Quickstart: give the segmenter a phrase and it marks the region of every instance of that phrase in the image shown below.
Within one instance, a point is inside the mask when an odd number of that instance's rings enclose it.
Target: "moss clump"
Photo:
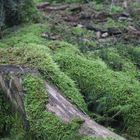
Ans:
[[[138,45],[137,47],[129,49],[128,53],[129,53],[132,59],[136,65],[136,67],[137,65],[139,69],[140,67],[140,47]]]
[[[33,76],[29,75],[31,76],[26,76],[24,79],[24,87],[26,91],[25,106],[28,119],[30,123],[30,135],[31,139],[36,139],[47,140],[45,139],[52,140],[65,140],[69,138],[70,140],[71,136],[76,137],[77,131],[80,125],[75,121],[72,122],[68,124],[61,123],[63,122],[53,114],[49,112],[46,111],[45,106],[47,104],[48,100],[47,92],[45,90],[45,86],[43,82],[39,77]]]
[[[86,111],[86,105],[82,96],[79,91],[76,87],[75,83],[66,75],[62,72],[60,70],[58,66],[54,62],[51,57],[49,53],[50,53],[48,48],[44,46],[31,44],[28,46],[20,48],[8,49],[1,49],[0,54],[2,56],[1,59],[1,64],[14,64],[23,65],[31,67],[38,69],[45,79],[50,81],[54,84],[62,91],[63,95],[73,103],[79,107],[82,111]]]
[[[124,130],[124,132],[128,132],[128,134],[139,137],[140,131],[140,124],[139,120],[140,112],[139,107],[140,109],[140,104],[138,103],[140,100],[139,92],[140,90],[140,84],[135,78],[125,74],[121,72],[115,72],[107,68],[106,64],[102,61],[98,59],[88,60],[84,57],[75,52],[75,49],[72,54],[72,52],[73,48],[65,47],[66,48],[61,48],[59,47],[55,52],[55,56],[54,58],[64,72],[74,80],[75,80],[84,96],[87,103],[90,111],[95,113],[97,117],[99,115],[101,116],[96,118],[103,124],[107,126],[109,125],[114,126],[120,130]],[[68,51],[63,51],[66,50]]]
[[[39,14],[36,8],[35,4],[33,0],[27,1],[29,0],[24,0],[24,1],[21,5],[18,11],[20,16],[21,16],[21,22],[27,22],[32,21],[30,22],[35,22],[39,21],[40,17],[39,18]]]
[[[126,21],[121,21],[113,20],[112,18],[108,18],[107,22],[105,23],[104,27],[109,28],[117,28],[121,30],[122,29],[124,29],[130,24]]]
[[[103,49],[99,51],[97,55],[104,60],[109,67],[110,68],[115,71],[125,72],[123,73],[125,74],[129,75],[128,74],[133,77],[137,76],[138,74],[138,73],[137,69],[133,63],[132,64],[131,58],[128,58],[120,54],[118,50],[114,48],[109,48],[107,49]]]
[[[8,35],[0,41],[0,48],[15,47],[20,47],[24,45],[27,45],[31,43],[42,44],[46,44],[46,40],[41,37],[41,36],[43,32],[43,31],[48,29],[48,25],[46,24],[40,24],[23,25],[22,28],[18,29],[18,27],[14,29],[8,29],[4,32]],[[11,30],[13,31],[11,34]]]

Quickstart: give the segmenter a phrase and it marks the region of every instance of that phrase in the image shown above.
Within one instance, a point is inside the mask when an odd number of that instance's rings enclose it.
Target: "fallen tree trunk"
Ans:
[[[58,89],[51,85],[47,82],[46,81],[46,86],[49,96],[49,104],[46,105],[47,110],[54,113],[65,122],[69,122],[76,117],[77,117],[81,118],[84,122],[79,131],[82,135],[85,135],[93,137],[98,137],[105,138],[110,137],[119,140],[125,140],[124,138],[114,133],[102,126],[98,124],[94,121],[87,115],[83,112],[79,110],[67,100],[64,98],[58,90]]]
[[[81,118],[83,121],[84,122],[79,130],[80,134],[93,137],[105,138],[110,137],[114,139],[120,140],[124,140],[126,139],[112,132],[106,128],[98,124],[94,121],[87,115],[83,112],[78,109],[73,105],[67,99],[63,97],[60,91],[55,87],[51,85],[46,81],[45,83],[46,85],[46,89],[49,97],[49,101],[46,105],[46,111],[52,112],[57,116],[64,122],[66,123],[69,122],[76,117]],[[24,90],[22,84],[22,76],[29,73],[31,74],[35,74],[39,75],[38,71],[28,68],[17,66],[9,65],[5,65],[7,66],[0,66],[0,86],[3,91],[4,91],[5,95],[9,98],[11,103],[14,104],[15,107],[19,112],[23,119],[25,124],[29,126],[28,121],[25,119],[27,118],[25,109],[24,108]],[[7,77],[8,75],[8,79]]]

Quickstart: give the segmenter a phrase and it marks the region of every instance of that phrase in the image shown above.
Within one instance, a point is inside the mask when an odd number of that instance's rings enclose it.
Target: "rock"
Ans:
[[[126,18],[130,17],[130,14],[125,12],[120,15],[123,17],[128,17]]]
[[[129,21],[133,21],[133,19],[131,18],[123,17],[119,17],[120,22],[121,21],[125,21],[125,20]]]
[[[99,31],[97,32],[96,33],[96,38],[99,39],[101,38],[101,32]]]
[[[108,37],[109,36],[108,32],[106,32],[102,34],[101,37],[104,38]]]
[[[78,24],[77,27],[81,28],[85,27],[81,24]]]

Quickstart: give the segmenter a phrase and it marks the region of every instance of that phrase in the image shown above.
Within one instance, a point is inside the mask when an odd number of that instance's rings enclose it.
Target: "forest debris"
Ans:
[[[38,9],[44,9],[51,4],[48,2],[43,2],[45,3],[41,3],[38,5],[37,6]]]
[[[132,21],[134,19],[130,18],[124,17],[119,17],[119,20],[122,21],[127,20],[128,21]]]
[[[82,7],[80,5],[76,5],[76,6],[70,8],[70,11],[75,13],[76,12],[81,12],[82,11]]]
[[[120,15],[120,16],[128,18],[130,15],[131,14],[125,12]]]
[[[96,32],[96,38],[98,39],[102,38],[106,38],[110,36],[114,36],[122,34],[122,33],[119,29],[113,28],[108,28],[106,31],[104,30],[99,29],[94,27],[90,25],[85,26],[86,29],[91,30],[95,32]]]
[[[46,32],[47,33],[43,33],[42,36],[43,38],[53,40],[60,40],[61,37],[58,35],[50,34]]]
[[[85,25],[85,27],[88,31],[89,30],[97,32],[100,31],[100,32],[104,32],[106,31],[101,31],[101,30],[97,28],[92,26],[93,25]]]
[[[60,6],[49,6],[44,9],[48,11],[53,11],[64,10],[70,7],[68,6],[70,5],[64,5]]]
[[[140,38],[140,30],[138,30],[134,27],[133,26],[129,26],[128,29],[128,33],[133,34],[131,35],[139,36]]]
[[[130,14],[125,12],[119,15],[119,20],[123,20],[122,21],[124,20],[131,21],[134,19],[130,18]]]
[[[105,19],[111,16],[109,13],[104,12],[100,12],[94,15],[94,18],[99,19]]]
[[[108,32],[106,32],[102,34],[101,37],[104,38],[108,37],[109,36]]]
[[[107,31],[108,29],[108,33],[110,36],[115,35],[119,35],[123,33],[118,29],[116,28],[108,28]]]
[[[67,22],[78,22],[78,18],[73,16],[67,16],[63,18],[65,19],[64,20]]]
[[[80,18],[78,19],[88,20],[92,19],[92,15],[90,15],[85,13],[81,13]]]
[[[100,38],[98,41],[101,43],[114,42],[116,42],[118,40],[114,37],[110,37],[106,38]]]

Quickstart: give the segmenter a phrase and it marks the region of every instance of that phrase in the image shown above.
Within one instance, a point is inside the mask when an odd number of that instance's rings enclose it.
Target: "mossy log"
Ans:
[[[98,124],[94,121],[88,116],[83,112],[78,109],[73,105],[65,98],[61,95],[61,93],[56,87],[51,85],[46,81],[45,80],[46,89],[48,94],[49,100],[47,101],[49,101],[46,105],[46,111],[52,112],[64,122],[67,123],[67,122],[71,122],[74,118],[78,118],[82,119],[83,123],[81,126],[80,131],[79,129],[80,134],[93,137],[97,137],[106,138],[110,137],[114,139],[121,140],[125,140],[125,138],[121,137],[102,126]],[[0,86],[4,92],[7,97],[8,97],[10,101],[14,106],[20,114],[25,124],[24,125],[29,127],[28,121],[25,119],[27,118],[26,113],[24,106],[24,95],[25,97],[23,85],[22,81],[23,75],[28,74],[33,74],[38,76],[40,75],[37,70],[32,69],[24,67],[17,66],[11,65],[2,65],[4,66],[0,66]]]

